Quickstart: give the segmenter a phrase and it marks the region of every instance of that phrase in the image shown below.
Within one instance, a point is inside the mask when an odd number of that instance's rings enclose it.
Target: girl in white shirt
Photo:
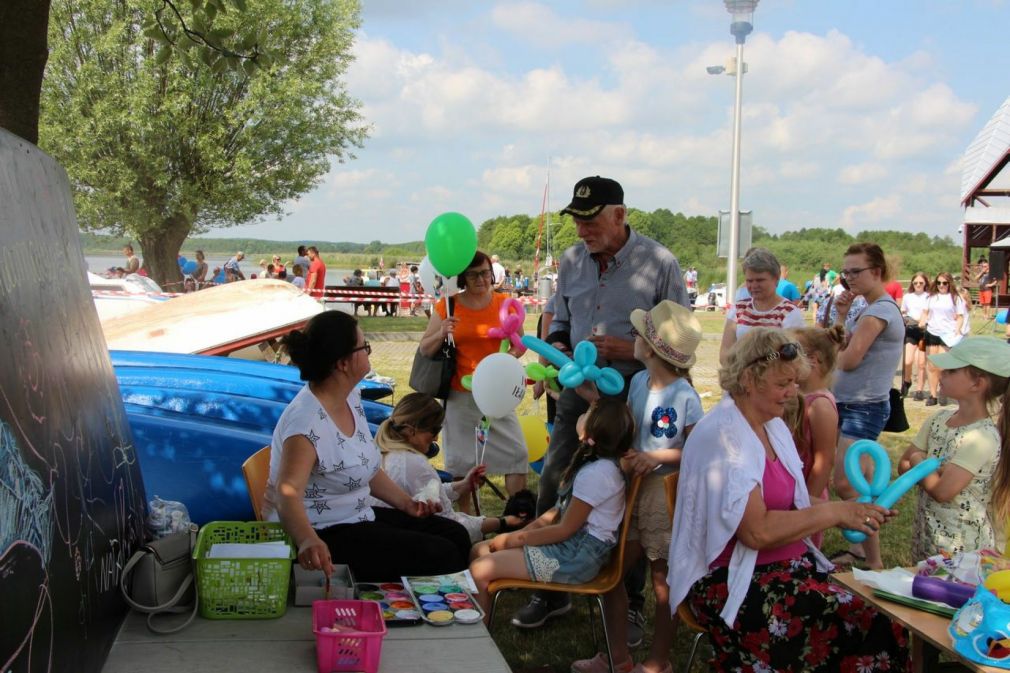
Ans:
[[[580,422],[580,444],[561,480],[558,504],[522,530],[499,535],[475,546],[470,570],[478,589],[477,598],[487,615],[490,609],[487,588],[491,581],[502,578],[512,578],[548,582],[575,584],[587,582],[596,576],[607,561],[617,541],[617,533],[625,511],[625,480],[618,461],[632,445],[635,425],[628,406],[618,398],[603,398],[593,403]]]
[[[925,329],[925,343],[928,355],[946,352],[962,338],[962,328],[966,314],[966,308],[950,273],[942,272],[936,276],[930,290],[930,295],[919,321],[919,326]],[[939,370],[930,363],[927,367],[930,394],[925,406],[933,406],[938,404],[937,391],[939,383]],[[941,404],[946,405],[946,397]]]
[[[923,341],[925,334],[924,329],[918,326],[929,297],[928,289],[930,285],[929,277],[924,272],[917,272],[912,278],[907,290],[902,299],[900,310],[905,320],[906,330],[905,334],[901,394],[906,396],[913,384],[913,366],[917,372],[918,386],[912,397],[916,400],[923,400],[926,396],[926,368],[925,351],[919,348],[919,343]]]

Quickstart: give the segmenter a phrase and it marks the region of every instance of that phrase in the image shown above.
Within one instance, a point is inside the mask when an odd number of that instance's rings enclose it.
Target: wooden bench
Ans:
[[[379,308],[386,307],[395,313],[400,297],[401,291],[399,286],[378,287],[337,285],[325,285],[324,304],[333,303],[352,303],[356,314],[358,307],[363,306],[368,311],[373,307]],[[416,301],[420,302],[420,298]]]

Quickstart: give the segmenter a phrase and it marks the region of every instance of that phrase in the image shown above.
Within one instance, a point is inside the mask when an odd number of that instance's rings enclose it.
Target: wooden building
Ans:
[[[962,280],[967,285],[974,288],[978,257],[985,256],[989,260],[991,269],[1000,279],[997,295],[999,307],[1010,306],[1007,278],[1007,267],[1010,260],[1010,141],[1010,98],[1007,98],[966,150],[963,161],[961,204],[964,209],[963,230]]]

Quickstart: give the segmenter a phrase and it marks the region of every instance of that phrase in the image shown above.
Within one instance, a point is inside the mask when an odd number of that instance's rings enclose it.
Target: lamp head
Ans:
[[[738,44],[742,44],[745,40],[746,36],[752,32],[753,28],[753,12],[759,0],[724,0],[725,6],[732,16],[732,20],[730,30],[735,37]]]

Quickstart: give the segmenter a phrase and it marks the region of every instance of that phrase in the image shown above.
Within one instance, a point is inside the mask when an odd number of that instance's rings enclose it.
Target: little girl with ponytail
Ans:
[[[619,462],[631,446],[634,435],[634,423],[628,406],[618,398],[601,398],[592,404],[577,425],[581,442],[561,480],[558,504],[522,530],[499,535],[474,547],[470,570],[478,589],[478,599],[487,614],[489,609],[487,587],[494,579],[511,578],[577,584],[589,581],[599,573],[617,542],[617,533],[625,510],[625,481]]]

